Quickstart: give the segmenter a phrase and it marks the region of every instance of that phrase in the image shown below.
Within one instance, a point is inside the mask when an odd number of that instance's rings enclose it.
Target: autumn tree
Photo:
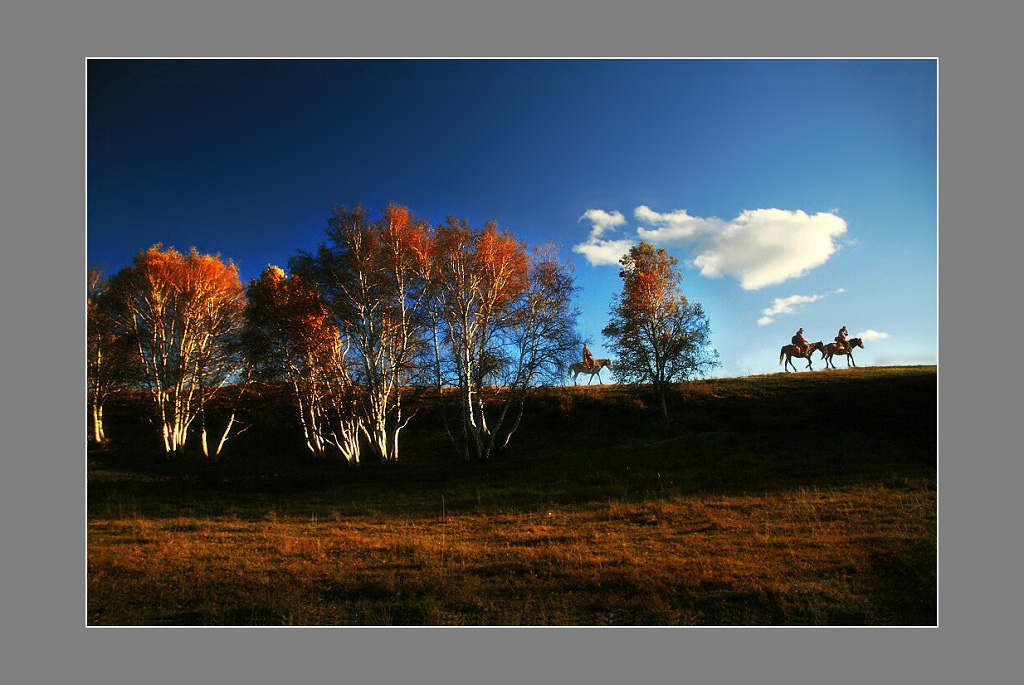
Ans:
[[[217,256],[199,254],[194,248],[186,255],[158,244],[136,255],[132,263],[113,277],[110,284],[116,323],[122,334],[132,341],[143,366],[144,383],[151,393],[160,423],[165,452],[168,457],[183,451],[193,423],[199,417],[201,447],[205,455],[217,457],[235,421],[232,412],[216,443],[209,443],[206,407],[220,389],[232,379],[241,365],[240,348],[235,344],[242,322],[245,299],[237,268],[232,262],[225,263]]]
[[[434,268],[430,285],[430,302],[436,377],[439,389],[444,381],[445,369],[449,369],[450,381],[458,390],[460,416],[454,433],[449,426],[449,437],[464,459],[487,458],[506,445],[519,424],[526,387],[545,379],[558,379],[580,340],[575,330],[576,311],[572,307],[573,281],[569,267],[559,261],[552,247],[532,252],[521,242],[489,221],[482,229],[474,229],[465,221],[449,217],[437,230],[434,245]],[[486,386],[499,384],[504,390],[503,399],[488,414]]]
[[[690,302],[680,289],[682,275],[677,269],[677,260],[662,249],[658,249],[643,241],[620,259],[623,288],[613,301],[610,310],[610,321],[603,331],[616,357],[615,375],[626,382],[650,383],[657,393],[666,430],[670,424],[666,401],[666,391],[670,383],[700,375],[719,365],[717,351],[710,349],[710,331],[709,322],[700,304]]]
[[[301,253],[291,261],[292,270],[315,282],[325,297],[343,341],[352,354],[354,379],[363,391],[359,405],[361,429],[372,452],[383,461],[397,461],[399,456],[399,435],[412,417],[404,405],[404,397],[426,343],[426,289],[433,238],[429,223],[416,218],[407,208],[390,203],[377,219],[371,220],[361,206],[355,209],[335,208],[328,222],[327,239],[314,254]]]
[[[137,359],[132,353],[130,342],[126,337],[118,334],[106,277],[101,270],[92,267],[87,275],[87,385],[92,439],[97,443],[105,443],[107,438],[103,418],[104,405],[108,398],[115,392],[131,384],[138,370]]]
[[[350,463],[359,463],[361,421],[355,410],[355,393],[349,370],[349,357],[329,310],[315,285],[297,274],[289,276],[280,268],[270,265],[247,289],[248,302],[242,339],[247,361],[256,378],[263,380],[283,380],[289,384],[296,400],[306,448],[316,457],[323,457],[335,450]]]

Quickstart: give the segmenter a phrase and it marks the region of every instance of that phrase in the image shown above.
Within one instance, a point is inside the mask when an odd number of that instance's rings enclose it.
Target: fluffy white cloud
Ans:
[[[600,209],[589,209],[580,218],[580,220],[587,219],[592,223],[592,227],[591,238],[598,238],[608,229],[617,227],[626,224],[626,219],[621,212],[615,211],[610,213]]]
[[[691,249],[694,255],[691,262],[705,276],[711,278],[730,276],[737,279],[744,290],[755,290],[801,276],[811,269],[825,263],[839,248],[837,241],[847,230],[846,221],[832,212],[810,215],[801,210],[761,209],[745,211],[730,221],[713,218],[692,217],[685,209],[662,214],[643,204],[634,210],[634,217],[651,228],[641,227],[636,230],[639,238],[661,247],[683,246]],[[586,243],[575,246],[574,250],[586,255],[591,264],[616,263],[607,259],[609,248],[601,238],[606,229],[626,223],[620,212],[589,210],[582,218],[589,218],[595,225]]]
[[[621,257],[636,243],[631,240],[602,240],[591,237],[587,242],[573,246],[573,251],[584,255],[590,264],[594,266],[618,264]]]
[[[693,261],[703,275],[713,278],[728,275],[738,279],[744,290],[755,290],[803,275],[810,269],[825,263],[838,249],[834,239],[846,232],[846,221],[834,215],[818,213],[812,217],[804,212],[773,209],[748,210],[721,228],[711,232],[701,241],[700,252]]]
[[[875,341],[885,339],[890,337],[888,333],[876,331],[872,329],[868,329],[851,337],[858,337],[865,341]]]
[[[634,209],[634,216],[640,221],[652,226],[660,226],[660,228],[651,229],[639,228],[638,233],[641,239],[654,243],[662,244],[667,242],[691,239],[699,234],[708,232],[721,222],[715,219],[704,219],[690,216],[685,209],[666,214],[661,214],[651,210],[646,204]]]
[[[573,246],[573,251],[584,255],[590,264],[594,266],[612,264],[618,264],[619,260],[636,242],[629,239],[610,239],[601,237],[607,232],[625,224],[627,220],[621,212],[615,211],[610,213],[600,209],[589,209],[580,217],[580,221],[585,219],[591,222],[592,226],[590,234],[586,242]]]

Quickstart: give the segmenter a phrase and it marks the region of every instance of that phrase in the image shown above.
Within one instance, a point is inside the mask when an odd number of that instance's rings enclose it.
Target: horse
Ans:
[[[824,354],[824,347],[821,341],[808,344],[807,353],[801,354],[796,345],[786,345],[781,348],[779,363],[782,364],[785,356],[786,362],[784,368],[787,372],[789,366],[792,366],[794,371],[798,370],[792,363],[791,358],[794,357],[807,359],[807,368],[813,370],[811,363],[811,354],[816,350],[822,350]]]
[[[612,364],[610,359],[593,359],[593,367],[589,367],[583,362],[572,363],[569,367],[569,373],[573,373],[573,381],[575,386],[580,373],[589,373],[590,377],[588,381],[588,385],[592,382],[594,375],[598,375],[599,383],[603,384],[600,374],[600,370],[604,367],[612,368]]]
[[[847,363],[848,367],[852,364],[855,368],[857,364],[853,360],[852,350],[855,347],[865,348],[861,338],[852,338],[847,341],[848,346],[848,350],[840,348],[838,342],[830,343],[823,347],[822,354],[827,367],[836,368],[831,358],[835,355],[844,354],[847,358]]]

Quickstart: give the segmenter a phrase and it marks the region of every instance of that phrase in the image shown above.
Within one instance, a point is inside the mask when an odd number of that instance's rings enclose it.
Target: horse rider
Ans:
[[[585,342],[582,349],[583,358],[583,363],[587,370],[592,370],[594,366],[594,359]]]
[[[803,333],[804,330],[802,326],[792,338],[792,344],[797,347],[800,354],[805,356],[807,352],[808,341],[804,338]]]
[[[850,353],[850,349],[847,340],[849,333],[846,326],[843,326],[839,331],[835,339],[838,344],[846,353]]]

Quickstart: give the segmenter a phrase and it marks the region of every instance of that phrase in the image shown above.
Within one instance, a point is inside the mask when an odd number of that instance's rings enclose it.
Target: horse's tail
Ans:
[[[780,354],[779,363],[781,366],[784,357],[785,355],[785,346],[784,346],[780,349]]]

